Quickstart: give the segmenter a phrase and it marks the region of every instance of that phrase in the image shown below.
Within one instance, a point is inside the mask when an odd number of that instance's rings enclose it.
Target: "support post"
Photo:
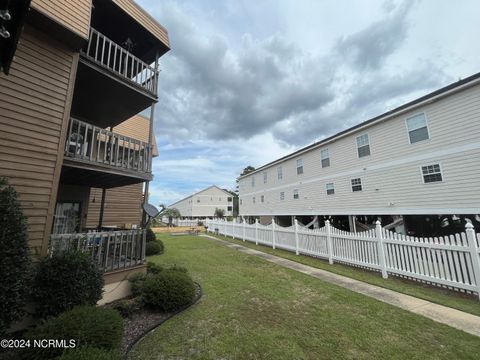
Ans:
[[[236,220],[232,219],[232,239],[236,238],[235,237],[235,221]]]
[[[330,221],[326,219],[325,224],[326,231],[327,237],[327,248],[328,254],[329,264],[333,264],[334,263],[333,258],[333,247],[331,235],[331,230]]]
[[[149,123],[149,138],[148,145],[149,149],[147,153],[148,153],[148,170],[151,174],[152,170],[153,146],[153,133],[154,129],[153,125],[155,110],[155,102],[152,102],[151,107]],[[149,185],[150,181],[146,181],[144,189],[144,199],[143,204],[147,204],[149,199]],[[143,211],[142,218],[142,224],[146,224],[147,215],[145,211]],[[157,54],[156,65],[158,61],[158,52]]]
[[[272,217],[272,224],[271,222],[272,230],[272,249],[273,249],[277,248],[275,246],[275,217]]]
[[[382,276],[385,280],[388,276],[386,268],[385,252],[384,250],[383,237],[381,223],[378,219],[376,222],[376,227],[375,229],[377,241],[378,254],[380,265]]]
[[[255,244],[258,245],[258,219],[255,219]]]
[[[294,223],[295,239],[295,243],[296,255],[299,255],[299,242],[298,225],[298,220],[296,219],[294,219]]]
[[[242,218],[243,233],[243,240],[245,243],[245,236],[246,230],[245,225],[246,227],[245,223],[245,219],[242,215],[241,220]]]
[[[480,262],[477,243],[474,227],[470,222],[465,225],[465,230],[469,247],[472,264],[474,274],[475,282],[476,289],[478,297],[480,301]]]
[[[104,187],[102,190],[101,204],[100,207],[100,211],[98,227],[98,231],[101,231],[101,229],[103,226],[104,209],[105,205],[106,194],[106,190]]]

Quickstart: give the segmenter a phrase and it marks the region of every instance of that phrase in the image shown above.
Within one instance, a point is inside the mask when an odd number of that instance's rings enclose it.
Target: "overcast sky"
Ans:
[[[159,102],[156,108],[155,129],[160,155],[153,162],[155,178],[151,186],[151,202],[168,204],[212,184],[231,189],[235,189],[235,180],[244,167],[251,165],[257,167],[311,143],[375,116],[445,85],[480,71],[480,20],[480,2],[476,0],[375,1],[371,0],[247,0],[174,1],[136,0],[168,30],[172,50],[161,58]]]

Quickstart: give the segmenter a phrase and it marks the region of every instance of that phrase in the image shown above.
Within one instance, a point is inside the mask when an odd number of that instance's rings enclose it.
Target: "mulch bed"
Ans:
[[[121,349],[122,353],[126,355],[136,343],[148,333],[156,328],[164,322],[175,315],[185,310],[199,301],[202,296],[202,287],[196,282],[196,292],[195,297],[191,304],[189,304],[173,312],[168,313],[164,313],[149,307],[145,307],[133,313],[130,317],[126,318],[124,324],[124,332]]]

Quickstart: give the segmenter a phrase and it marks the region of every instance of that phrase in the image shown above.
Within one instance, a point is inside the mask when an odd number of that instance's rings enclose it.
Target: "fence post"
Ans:
[[[232,239],[236,238],[235,237],[235,222],[233,218],[232,220]]]
[[[296,219],[294,219],[294,223],[295,239],[295,243],[296,255],[299,255],[299,242],[298,225],[298,220]]]
[[[381,223],[378,219],[376,222],[376,227],[375,229],[377,241],[378,254],[382,275],[384,279],[388,278],[388,276],[386,268],[385,251],[384,252],[383,237]]]
[[[258,219],[255,219],[255,244],[258,245]]]
[[[326,231],[327,237],[327,248],[328,254],[329,264],[333,264],[334,263],[333,258],[333,248],[332,243],[331,232],[330,221],[326,219],[325,224]]]
[[[480,262],[479,258],[478,249],[474,227],[470,222],[465,225],[466,230],[465,230],[471,257],[474,275],[475,280],[475,284],[477,291],[477,295],[480,300]]]
[[[243,240],[245,243],[245,219],[242,215],[243,234]]]
[[[275,219],[276,218],[272,217],[272,225],[271,223],[272,227],[272,249],[273,249],[277,248],[275,246]]]

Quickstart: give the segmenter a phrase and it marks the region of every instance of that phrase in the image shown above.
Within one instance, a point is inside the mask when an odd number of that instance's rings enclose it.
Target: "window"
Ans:
[[[240,199],[240,205],[243,205],[243,199]]]
[[[293,190],[293,199],[299,199],[299,193],[298,189],[294,189],[296,190]]]
[[[440,164],[431,164],[433,165],[422,166],[422,171],[423,179],[424,183],[441,182],[443,180],[441,171]]]
[[[359,158],[370,155],[370,150],[368,133],[363,135],[356,138],[357,147],[358,155]]]
[[[330,162],[329,151],[328,149],[324,149],[322,150],[321,151],[321,162],[322,168],[328,167],[330,166]]]
[[[264,199],[264,195],[261,195],[261,203],[264,203],[265,197]]]
[[[297,175],[299,175],[303,174],[303,163],[302,159],[297,159],[296,163],[297,167]]]
[[[425,140],[429,139],[429,135],[426,118],[424,113],[422,113],[409,118],[407,118],[406,122],[409,135],[409,139],[411,144]]]
[[[219,197],[219,201],[222,201],[222,199],[223,198]]]
[[[267,175],[268,177],[267,172],[264,172],[263,175],[263,183],[266,184],[267,182]]]
[[[253,204],[257,203],[256,202],[256,198],[254,196],[252,199]]]
[[[326,191],[327,195],[331,195],[335,194],[334,183],[327,183],[326,186]]]
[[[285,192],[280,192],[280,199],[282,202],[285,198]]]
[[[200,198],[197,198],[197,203],[200,203]]]
[[[362,191],[362,187],[361,178],[354,178],[356,179],[351,179],[352,191],[353,192],[357,192]]]
[[[254,187],[255,185],[255,176],[252,176],[251,181],[251,186]]]
[[[228,202],[232,202],[232,197],[228,197],[227,200]]]
[[[282,180],[283,178],[283,171],[282,166],[278,166],[280,167],[277,167],[277,178],[278,180]]]
[[[228,206],[227,209],[227,211],[232,211],[232,206]]]

